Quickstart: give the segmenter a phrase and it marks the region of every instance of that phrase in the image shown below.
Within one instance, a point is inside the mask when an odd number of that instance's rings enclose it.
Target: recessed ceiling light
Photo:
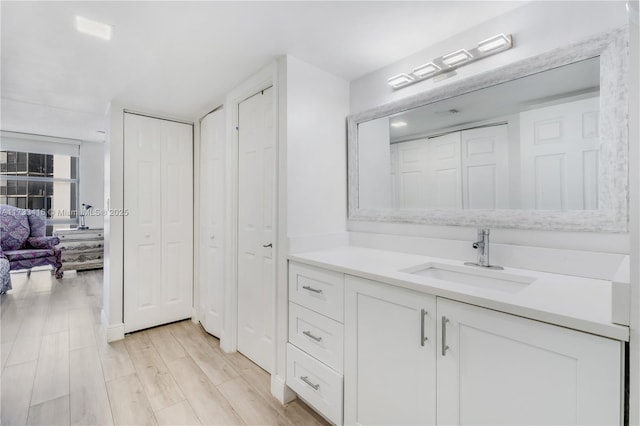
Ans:
[[[403,127],[407,126],[407,123],[403,121],[395,121],[390,124],[390,126],[396,128]]]
[[[474,57],[465,49],[460,49],[460,50],[453,52],[442,57],[443,63],[449,66],[457,65],[469,61]]]
[[[76,15],[75,18],[76,28],[79,32],[90,35],[106,40],[110,40],[112,36],[112,31],[113,27],[110,25],[88,19],[82,16]]]
[[[487,53],[506,49],[512,46],[512,40],[510,35],[508,36],[504,34],[499,34],[482,41],[478,43],[478,50],[483,53]]]
[[[392,77],[388,79],[388,84],[394,88],[396,88],[401,87],[410,83],[414,81],[414,78],[406,74],[399,74],[397,75]]]
[[[435,73],[441,69],[441,68],[434,64],[435,63],[430,62],[430,63],[425,64],[418,67],[413,70],[413,74],[419,77],[420,78],[424,78],[429,76]]]

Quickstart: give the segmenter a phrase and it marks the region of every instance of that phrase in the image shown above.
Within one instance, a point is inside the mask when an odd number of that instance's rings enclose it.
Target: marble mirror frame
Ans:
[[[627,73],[627,30],[620,29],[610,33],[602,34],[589,39],[443,86],[439,87],[347,117],[348,143],[348,165],[349,221],[385,222],[480,227],[621,233],[628,231],[628,143],[627,106],[628,102]],[[599,210],[518,210],[512,209],[494,210],[434,209],[368,209],[359,207],[358,132],[359,124],[505,82],[547,70],[598,56],[600,57],[600,104],[599,127],[600,144],[599,165]]]

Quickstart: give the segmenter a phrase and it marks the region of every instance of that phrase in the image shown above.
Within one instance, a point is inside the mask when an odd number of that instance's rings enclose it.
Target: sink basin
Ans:
[[[535,281],[535,277],[524,276],[476,267],[470,266],[458,266],[432,262],[399,271],[410,274],[445,281],[453,282],[485,289],[502,291],[512,293],[519,292]]]

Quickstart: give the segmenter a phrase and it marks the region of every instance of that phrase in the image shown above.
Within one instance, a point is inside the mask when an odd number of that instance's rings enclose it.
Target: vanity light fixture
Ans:
[[[441,70],[441,68],[432,62],[425,64],[418,67],[414,69],[412,74],[415,75],[420,78],[425,78],[430,76],[436,73]]]
[[[113,26],[96,21],[77,15],[75,17],[75,22],[77,31],[86,34],[99,38],[106,40],[111,40],[112,34]]]
[[[417,67],[409,74],[398,74],[388,79],[388,84],[394,89],[399,89],[423,80],[430,78],[435,77],[434,81],[438,81],[456,75],[455,70],[460,67],[483,58],[509,49],[513,47],[512,35],[508,34],[500,33],[479,42],[475,47],[468,49],[460,49],[439,57],[435,58],[431,61]]]
[[[403,121],[395,121],[390,123],[391,127],[398,128],[407,126],[407,122]]]
[[[499,51],[505,50],[511,47],[512,42],[511,37],[504,34],[499,34],[479,42],[477,48],[481,53],[486,54],[490,52],[495,53]]]
[[[392,77],[388,79],[388,84],[394,88],[398,88],[403,87],[413,82],[414,82],[414,78],[409,75],[402,73],[404,74],[399,74]]]
[[[450,67],[456,66],[469,61],[473,59],[473,55],[465,49],[460,49],[460,50],[447,54],[442,57],[442,62],[446,65]]]

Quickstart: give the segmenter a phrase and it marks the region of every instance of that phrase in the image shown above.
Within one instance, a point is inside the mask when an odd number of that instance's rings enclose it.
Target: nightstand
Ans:
[[[62,250],[62,270],[81,270],[103,268],[104,244],[104,233],[102,228],[97,229],[61,229],[54,231],[54,235],[60,239],[60,244],[56,247]]]

